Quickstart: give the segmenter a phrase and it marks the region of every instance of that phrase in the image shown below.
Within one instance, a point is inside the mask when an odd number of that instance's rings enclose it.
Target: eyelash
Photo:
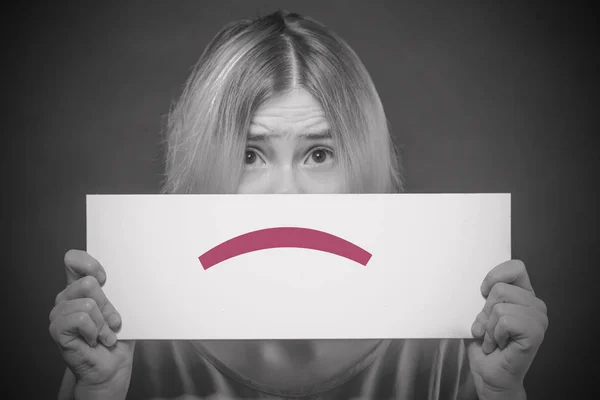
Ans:
[[[322,151],[326,153],[329,157],[333,157],[333,151],[325,147],[320,146],[316,146],[312,148],[307,152],[307,156],[304,158],[306,159],[311,156],[314,152],[318,151]]]
[[[264,161],[264,159],[261,154],[263,153],[258,149],[253,147],[247,147],[245,151],[244,157],[249,152],[253,152],[259,158]]]

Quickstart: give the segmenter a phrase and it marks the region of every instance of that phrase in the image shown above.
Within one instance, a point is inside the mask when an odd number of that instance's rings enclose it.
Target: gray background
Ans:
[[[147,1],[143,2],[74,2],[54,7],[29,5],[4,16],[9,33],[5,37],[6,93],[5,146],[1,167],[5,174],[3,224],[9,237],[5,287],[10,303],[3,325],[13,338],[4,345],[9,370],[25,380],[22,384],[13,379],[3,386],[22,397],[54,398],[63,372],[63,363],[48,333],[48,316],[57,293],[64,287],[62,256],[70,248],[85,248],[85,193],[157,193],[162,173],[162,150],[159,143],[164,117],[208,40],[229,20],[273,11],[278,7],[306,14],[323,22],[349,42],[369,69],[386,109],[396,141],[402,145],[408,192],[511,192],[513,197],[513,257],[525,260],[538,295],[549,305],[550,329],[525,383],[531,398],[565,398],[575,390],[595,390],[594,372],[584,361],[598,353],[594,323],[598,309],[594,271],[598,263],[597,184],[598,151],[595,147],[598,117],[593,105],[598,93],[593,87],[599,64],[592,45],[594,35],[590,9],[556,5],[484,2],[358,2]]]

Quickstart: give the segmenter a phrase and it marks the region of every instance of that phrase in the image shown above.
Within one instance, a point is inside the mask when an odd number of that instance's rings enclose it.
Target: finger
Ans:
[[[535,307],[543,313],[547,312],[546,304],[535,296],[532,292],[515,285],[503,282],[498,282],[492,287],[490,291],[483,309],[483,313],[488,316],[489,316],[495,304],[500,303],[508,303],[517,304],[525,306]]]
[[[506,303],[517,304],[536,308],[541,312],[547,314],[547,307],[545,303],[531,292],[527,290],[517,286],[503,282],[499,282],[493,286],[488,296],[483,309],[477,316],[472,328],[472,335],[477,338],[482,338],[485,333],[484,327],[486,326],[494,306],[499,303]]]
[[[538,320],[526,315],[511,315],[507,314],[502,316],[495,325],[494,334],[494,339],[503,350],[506,347],[511,339],[523,352],[536,351],[543,341],[545,334],[545,330]]]
[[[495,342],[486,330],[484,336],[484,337],[482,345],[482,349],[485,355],[489,354],[495,350],[497,346]]]
[[[97,345],[97,337],[98,333],[96,327],[89,314],[83,312],[79,312],[64,316],[60,316],[52,321],[49,328],[50,333],[55,342],[64,348],[73,347],[73,343],[81,336],[89,346],[94,347]]]
[[[476,320],[472,326],[471,330],[474,337],[477,338],[482,338],[485,333],[485,325],[487,324],[487,320],[484,319],[486,318],[480,318],[480,315],[478,315]]]
[[[121,319],[119,314],[107,298],[95,277],[91,276],[87,276],[74,282],[58,294],[56,298],[55,304],[66,301],[78,298],[90,298],[95,301],[109,327],[114,330],[117,330],[121,323]]]
[[[491,353],[497,346],[502,349],[506,346],[497,342],[495,338],[495,330],[499,320],[506,315],[527,318],[537,321],[540,326],[547,325],[545,315],[535,308],[533,308],[516,304],[504,303],[497,303],[493,308],[490,316],[485,327],[485,333],[484,342],[482,346],[483,351],[487,354]]]
[[[90,298],[79,298],[62,302],[55,307],[50,314],[50,319],[51,321],[60,316],[65,316],[76,313],[85,312],[90,316],[96,327],[98,334],[98,340],[107,347],[111,347],[116,343],[117,339],[116,335],[110,328],[104,319],[99,308],[94,300]]]
[[[498,283],[501,282],[512,284],[534,293],[527,271],[523,262],[519,260],[511,260],[500,264],[491,270],[486,276],[481,286],[481,291],[484,296],[487,297],[493,286]]]
[[[87,252],[79,250],[70,250],[65,254],[64,263],[66,268],[67,280],[67,284],[70,284],[83,277],[88,276],[93,276],[102,285],[104,285],[106,278],[106,274],[103,268],[99,262],[88,254]]]

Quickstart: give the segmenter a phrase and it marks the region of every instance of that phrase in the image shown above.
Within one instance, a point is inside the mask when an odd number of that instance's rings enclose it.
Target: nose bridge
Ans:
[[[299,183],[294,169],[292,165],[288,164],[285,164],[280,167],[276,176],[275,189],[275,193],[282,194],[292,194],[300,192]]]

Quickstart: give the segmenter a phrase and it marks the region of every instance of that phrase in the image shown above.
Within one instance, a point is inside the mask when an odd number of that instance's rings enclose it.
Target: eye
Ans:
[[[244,160],[246,166],[259,166],[264,164],[264,161],[255,149],[246,149]]]
[[[315,149],[310,152],[305,163],[313,165],[325,164],[331,162],[333,158],[333,152],[328,149],[319,147]]]

